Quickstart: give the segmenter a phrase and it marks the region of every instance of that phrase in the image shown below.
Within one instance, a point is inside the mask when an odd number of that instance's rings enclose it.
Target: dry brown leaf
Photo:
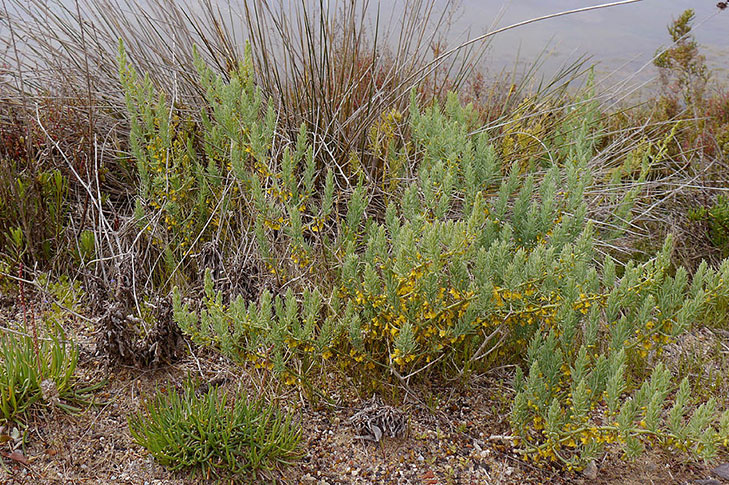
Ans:
[[[24,465],[28,465],[29,463],[28,459],[20,452],[16,450],[8,454],[7,453],[3,453],[3,455],[7,458],[20,463]]]

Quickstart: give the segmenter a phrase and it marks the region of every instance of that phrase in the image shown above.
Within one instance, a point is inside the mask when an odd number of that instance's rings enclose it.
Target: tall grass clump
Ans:
[[[33,331],[29,328],[20,330],[4,329],[0,335],[0,421],[10,421],[21,420],[32,408],[57,407],[68,412],[80,412],[79,404],[85,402],[95,386],[84,388],[77,385],[75,373],[78,361],[78,349],[73,341],[68,340],[59,323],[52,317],[45,321],[43,327]]]
[[[136,442],[148,450],[155,459],[172,470],[192,469],[206,479],[229,479],[241,481],[244,477],[256,476],[278,465],[286,464],[297,456],[297,447],[302,433],[283,411],[257,400],[250,400],[242,395],[231,395],[215,387],[199,393],[191,381],[186,381],[180,393],[172,388],[166,391],[159,390],[143,404],[139,411],[129,416],[128,422],[130,431]]]
[[[205,92],[195,75],[193,46],[197,46],[200,55],[215,72],[225,77],[243,60],[245,39],[254,46],[257,83],[281,106],[283,127],[294,137],[302,121],[322,135],[335,151],[336,143],[362,142],[369,126],[400,97],[408,92],[425,65],[445,49],[444,40],[456,8],[453,2],[440,3],[433,0],[405,0],[395,5],[373,4],[369,2],[345,2],[337,6],[309,1],[288,3],[247,0],[239,5],[228,3],[222,6],[207,0],[193,6],[167,0],[158,0],[140,5],[130,1],[119,4],[103,0],[91,0],[77,4],[66,2],[10,2],[10,21],[22,50],[26,46],[33,56],[23,57],[17,69],[25,74],[24,84],[29,87],[53,85],[58,88],[71,90],[76,97],[121,104],[116,76],[115,47],[119,38],[128,46],[133,66],[149,75],[155,85],[172,94],[175,100],[193,106]],[[462,81],[480,55],[480,48],[466,48],[449,57],[440,74],[446,85],[454,86]],[[50,78],[44,78],[31,68],[34,62],[44,66]],[[401,17],[400,29],[383,20],[385,15]],[[340,146],[340,152],[346,155],[351,150]],[[136,16],[125,15],[127,11],[138,12]]]
[[[370,176],[378,177],[383,168],[377,154],[368,147],[368,130],[392,110],[403,110],[407,104],[407,94],[412,87],[427,85],[419,81],[429,79],[431,88],[425,95],[440,96],[466,82],[466,73],[472,72],[481,55],[483,45],[466,48],[432,67],[428,64],[443,52],[451,18],[457,7],[449,2],[439,5],[432,1],[411,0],[390,4],[363,2],[344,2],[338,5],[297,2],[294,6],[256,0],[245,3],[245,20],[252,46],[257,78],[263,88],[274,97],[280,107],[281,127],[294,134],[302,123],[322,142],[345,171],[352,173],[361,163]],[[400,18],[395,26],[383,20],[393,14]],[[359,158],[352,167],[354,153]]]

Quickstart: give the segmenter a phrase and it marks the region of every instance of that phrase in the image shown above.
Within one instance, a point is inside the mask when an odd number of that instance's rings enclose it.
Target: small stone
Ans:
[[[311,483],[316,482],[316,480],[311,474],[307,474],[300,479],[304,482]]]
[[[583,475],[587,478],[591,480],[595,480],[596,479],[598,474],[598,470],[594,460],[589,462],[583,471]]]
[[[58,404],[59,400],[59,392],[55,383],[52,379],[45,379],[40,383],[40,387],[42,398],[47,402],[53,405]]]
[[[729,480],[729,463],[725,463],[718,466],[712,470],[712,473],[720,478],[727,480]]]
[[[717,480],[709,478],[705,479],[698,479],[693,481],[692,483],[696,485],[722,485],[720,484],[722,483]]]

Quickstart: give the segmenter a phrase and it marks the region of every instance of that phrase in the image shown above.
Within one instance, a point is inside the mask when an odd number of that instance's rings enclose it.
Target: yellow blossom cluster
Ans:
[[[636,339],[632,347],[637,349],[639,355],[643,358],[647,357],[648,353],[652,350],[661,351],[662,346],[670,342],[673,328],[672,320],[656,318],[647,321],[640,327],[635,330]]]
[[[147,205],[152,211],[153,218],[157,213],[166,235],[162,240],[153,237],[153,244],[171,248],[170,243],[174,240],[180,249],[186,250],[196,238],[202,223],[206,223],[209,230],[217,230],[220,224],[219,218],[215,217],[202,221],[196,219],[196,215],[201,216],[195,207],[200,203],[198,190],[192,190],[197,184],[194,164],[189,146],[192,135],[188,132],[191,128],[181,121],[178,116],[173,116],[167,128],[168,132],[166,137],[161,129],[159,120],[155,117],[154,124],[159,130],[149,136],[145,146],[146,156],[146,169],[149,179],[147,190]],[[220,197],[220,191],[208,186],[203,201],[208,212],[212,212]],[[159,235],[149,223],[146,227],[147,233]]]
[[[377,361],[387,365],[393,364],[401,370],[412,369],[428,365],[446,353],[462,353],[468,360],[474,342],[481,344],[485,335],[492,333],[497,327],[502,326],[512,331],[515,345],[525,345],[531,332],[538,327],[553,326],[560,296],[540,295],[537,281],[530,281],[514,288],[491,287],[490,311],[472,312],[472,306],[480,296],[477,288],[459,289],[444,274],[434,274],[434,264],[418,253],[410,270],[403,274],[392,273],[392,279],[381,277],[380,286],[359,285],[355,290],[343,288],[342,293],[346,298],[350,298],[366,317],[362,331],[364,350],[351,349],[351,357],[357,362]],[[433,291],[432,279],[438,280],[437,290]],[[388,268],[396,266],[397,260],[388,261]],[[383,275],[390,270],[381,265],[380,271]],[[405,327],[412,335],[400,335]],[[583,303],[589,307],[589,300]]]

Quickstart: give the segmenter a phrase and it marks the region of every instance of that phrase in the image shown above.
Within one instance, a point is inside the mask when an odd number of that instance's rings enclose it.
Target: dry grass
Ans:
[[[134,194],[134,172],[120,162],[127,130],[117,66],[117,41],[122,39],[134,68],[147,74],[168,96],[175,108],[196,118],[203,94],[193,66],[193,45],[214,70],[224,74],[243,59],[246,38],[251,43],[257,84],[275,103],[279,118],[277,137],[284,143],[293,142],[301,124],[306,125],[313,140],[319,169],[336,165],[339,187],[350,187],[353,169],[347,165],[355,153],[375,194],[382,189],[383,159],[371,145],[368,135],[391,109],[405,111],[406,95],[415,87],[423,98],[440,99],[446,90],[459,89],[464,99],[476,101],[483,124],[475,132],[487,131],[498,139],[515,120],[526,126],[532,120],[556,124],[585,102],[613,103],[623,93],[593,93],[589,99],[569,99],[567,88],[585,75],[581,62],[567,67],[552,80],[540,81],[536,76],[538,63],[503,88],[488,86],[475,73],[490,37],[520,25],[574,12],[566,11],[490,31],[463,44],[448,46],[445,41],[457,3],[431,0],[405,0],[393,7],[366,0],[334,6],[311,1],[275,2],[248,0],[241,4],[204,1],[197,3],[157,0],[139,5],[134,0],[40,1],[4,1],[7,31],[2,62],[6,69],[0,80],[0,90],[13,114],[2,119],[16,143],[24,132],[25,153],[34,158],[53,159],[69,180],[75,208],[75,239],[93,219],[113,250],[105,256],[117,260],[125,251],[119,235],[134,230],[125,224]],[[675,145],[671,159],[657,161],[652,178],[639,182],[637,208],[626,222],[627,238],[603,241],[605,251],[634,252],[638,240],[649,253],[667,229],[683,218],[686,204],[705,203],[727,180],[706,174],[726,173],[721,161],[689,146]],[[604,214],[614,210],[613,193],[636,190],[636,180],[626,179],[621,185],[608,187],[603,183],[625,156],[647,140],[658,142],[676,120],[653,121],[643,112],[634,119],[625,118],[604,134],[608,142],[592,163],[596,181],[592,188],[594,221],[600,224]],[[701,238],[693,236],[695,226],[681,224],[678,231],[689,241],[679,253],[680,259],[691,266],[707,251],[695,251]],[[545,141],[538,132],[532,135],[538,152]],[[103,204],[99,192],[110,194],[114,198]],[[526,97],[540,101],[536,104],[521,104]],[[594,7],[614,6],[630,2],[614,2]],[[682,120],[683,124],[698,124],[699,119]],[[65,118],[75,122],[59,127]]]

